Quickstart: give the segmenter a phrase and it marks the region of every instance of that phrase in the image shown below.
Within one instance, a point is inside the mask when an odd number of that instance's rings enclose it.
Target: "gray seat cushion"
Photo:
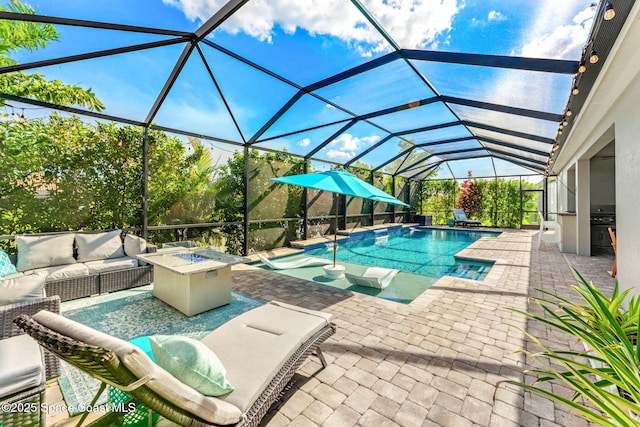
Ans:
[[[37,342],[27,335],[24,334],[1,340],[0,341],[0,398],[37,387],[45,383],[45,371],[42,352]]]
[[[234,387],[234,391],[220,398],[246,412],[284,364],[300,346],[304,342],[329,323],[331,316],[328,314],[277,302],[272,302],[250,311],[229,321],[202,339],[203,343],[213,350],[227,370],[227,378]]]

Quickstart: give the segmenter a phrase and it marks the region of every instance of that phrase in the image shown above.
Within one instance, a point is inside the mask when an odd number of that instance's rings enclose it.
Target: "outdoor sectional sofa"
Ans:
[[[15,320],[16,324],[44,347],[64,360],[103,382],[129,394],[133,402],[140,403],[179,425],[198,426],[226,425],[257,426],[272,404],[278,399],[298,368],[310,353],[316,353],[324,368],[327,364],[318,346],[336,331],[330,314],[279,302],[271,302],[244,313],[230,320],[198,341],[176,336],[164,336],[148,337],[152,344],[156,338],[169,339],[176,337],[179,347],[153,348],[153,355],[135,345],[48,311],[42,311],[31,317],[23,314]],[[203,377],[214,378],[221,374],[230,387],[220,392],[206,393],[199,391]],[[125,414],[111,413],[91,425],[121,425]],[[193,373],[202,358],[211,365],[211,351],[214,355],[217,374],[201,369]],[[170,353],[163,364],[159,358],[164,350]],[[194,353],[186,351],[192,348],[203,347]]]
[[[134,235],[126,234],[123,241],[121,237],[122,230],[96,233],[67,233],[31,236],[26,235],[14,237],[17,243],[18,253],[10,258],[15,265],[18,272],[23,275],[36,274],[46,275],[45,285],[46,295],[58,295],[61,301],[65,301],[149,284],[153,281],[153,266],[139,262],[134,256],[141,253],[156,252],[157,247]]]

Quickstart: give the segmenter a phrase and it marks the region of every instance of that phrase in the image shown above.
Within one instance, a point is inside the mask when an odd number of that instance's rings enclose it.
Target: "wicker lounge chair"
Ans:
[[[272,269],[291,269],[295,268],[308,267],[332,264],[332,261],[324,258],[316,257],[305,257],[300,259],[289,261],[283,261],[279,262],[270,260],[260,254],[257,255],[263,263],[268,266]]]
[[[134,345],[47,311],[42,311],[31,317],[23,315],[16,319],[16,324],[43,346],[67,362],[88,373],[103,382],[102,389],[108,384],[129,394],[133,402],[142,404],[169,420],[181,425],[198,426],[224,425],[256,426],[279,397],[297,369],[309,354],[315,352],[324,367],[326,363],[318,346],[336,331],[329,314],[280,303],[273,302],[249,311],[229,321],[200,341],[215,352],[227,370],[227,377],[235,389],[231,393],[218,397],[205,396],[188,386],[154,363],[144,352]],[[96,421],[91,425],[120,425],[125,414],[112,412]]]
[[[466,215],[463,209],[453,209],[454,218],[455,218],[454,224],[456,225],[469,226],[477,226],[481,225],[481,221],[475,220],[469,220]]]

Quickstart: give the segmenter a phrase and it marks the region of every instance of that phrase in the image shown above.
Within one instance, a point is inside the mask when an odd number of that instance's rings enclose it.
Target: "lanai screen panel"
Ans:
[[[335,3],[303,1],[250,1],[236,12],[234,16],[213,33],[213,41],[301,86],[305,86],[381,56],[390,51],[391,47],[361,14],[350,1]],[[198,18],[203,21],[213,14],[220,2],[203,2],[195,3],[199,14]],[[186,2],[177,6],[184,10],[190,8]]]
[[[259,142],[254,145],[257,148],[264,148],[281,151],[285,151],[303,156],[312,150],[318,147],[327,140],[331,140],[333,135],[339,131],[343,126],[343,124],[334,124],[336,125],[327,126],[307,131],[276,137]]]
[[[353,118],[353,116],[338,108],[318,98],[308,94],[305,94],[267,129],[258,139],[259,142],[265,139],[272,138],[280,135],[312,128],[338,122],[344,123]],[[280,106],[286,103],[284,101]]]
[[[319,159],[341,163],[347,162],[383,138],[390,134],[380,129],[365,122],[357,122],[355,125],[345,130],[341,134],[330,140],[326,141],[327,145],[320,150],[315,156]]]
[[[433,92],[426,86],[418,75],[403,60],[396,60],[390,63],[316,90],[315,93],[341,105],[356,114],[361,115],[406,104],[433,96]]]
[[[516,1],[499,3],[482,1],[454,1],[410,3],[387,2],[369,0],[361,2],[401,48],[438,50],[455,52],[549,58],[579,57],[582,44],[586,40],[594,10],[590,2],[578,1],[551,2],[543,1],[538,2]],[[554,45],[552,37],[558,38],[568,33],[578,39],[573,45],[565,40]]]
[[[398,154],[398,144],[360,145],[355,149],[333,150],[320,146],[328,140],[403,140],[407,143],[437,145],[443,140],[492,134],[490,138],[519,147],[545,150],[538,140],[530,146],[519,132],[549,139],[550,144],[556,136],[574,76],[571,67],[549,72],[505,68],[514,57],[551,59],[578,62],[588,38],[596,8],[583,0],[493,3],[478,0],[412,3],[372,0],[329,2],[275,0],[239,2],[227,18],[218,12],[236,2],[193,0],[126,2],[122,0],[96,2],[36,0],[33,5],[42,15],[148,27],[144,29],[110,30],[57,23],[62,38],[43,50],[14,56],[21,63],[124,47],[150,44],[148,49],[83,60],[72,59],[51,66],[32,68],[51,77],[92,89],[106,105],[105,114],[163,127],[194,136],[275,150],[283,149],[318,160],[347,163],[366,152],[361,161],[375,169],[390,170],[384,163]],[[476,64],[477,55],[495,55],[481,66]],[[511,109],[511,113],[494,111],[488,104]],[[545,119],[528,117],[527,111],[547,115]],[[410,163],[413,152],[399,162],[404,165]],[[442,153],[445,146],[426,150]],[[492,153],[487,162],[504,155]],[[350,120],[356,124],[339,132]],[[444,59],[431,53],[452,54]],[[377,132],[360,131],[371,125]],[[517,153],[526,160],[530,152]],[[477,107],[463,105],[468,101]]]
[[[433,62],[434,61],[411,61],[424,76],[428,76],[429,81],[436,87],[441,95],[449,96],[525,109],[561,113],[566,103],[566,96],[571,89],[573,75],[550,73],[535,71]],[[546,88],[542,92],[539,88]],[[455,75],[455,79],[450,78]]]
[[[456,121],[457,117],[441,102],[434,102],[421,106],[415,106],[411,103],[402,105],[398,111],[376,117],[370,119],[370,121],[392,132],[402,132],[411,129],[421,128]]]

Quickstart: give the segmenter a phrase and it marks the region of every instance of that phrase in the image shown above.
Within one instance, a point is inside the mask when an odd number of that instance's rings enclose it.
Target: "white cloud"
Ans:
[[[346,133],[331,141],[330,146],[336,147],[326,153],[328,158],[341,161],[350,159],[354,157],[356,153],[362,151],[364,148],[373,144],[381,138],[376,135],[368,136],[361,138],[356,137],[348,133]]]
[[[342,162],[342,161],[346,161],[354,157],[355,157],[355,152],[347,152],[335,150],[329,150],[327,153],[327,157],[330,159]]]
[[[243,32],[261,41],[271,42],[275,27],[278,26],[287,33],[292,34],[301,29],[308,31],[312,35],[322,34],[333,36],[350,44],[363,56],[368,56],[375,52],[389,51],[389,46],[356,8],[343,0],[307,0],[303,1],[281,0],[253,0],[245,5],[220,27],[231,34]],[[463,6],[463,0],[418,1],[414,0],[363,0],[364,6],[382,25],[403,48],[435,48],[439,42],[446,40],[446,32],[451,29],[453,18]],[[163,0],[164,3],[182,10],[187,18],[194,21],[205,22],[225,4],[227,0]]]
[[[488,20],[491,21],[501,21],[506,19],[506,17],[499,12],[493,10],[488,13]]]
[[[572,24],[558,25],[550,28],[542,23],[540,19],[534,24],[529,41],[524,44],[521,50],[517,54],[527,57],[549,58],[560,59],[575,59],[580,58],[583,47],[587,41],[595,12],[595,7],[588,6],[577,13],[572,20]]]
[[[557,0],[541,0],[537,6],[539,8],[520,43],[521,47],[511,52],[512,55],[538,58],[579,59],[584,45],[587,41],[592,22],[594,11],[592,7],[583,8],[584,2],[573,1],[573,8],[568,6],[557,8]],[[523,105],[523,89],[548,86],[553,83],[552,76],[546,73],[516,72],[512,70],[504,70],[498,73],[494,81],[478,88],[480,92],[475,98],[480,99],[489,99],[498,104],[519,106],[539,110],[548,111],[550,93],[545,90],[531,90],[527,92],[526,105]],[[530,119],[525,117],[511,116],[512,127],[527,133],[542,134],[548,131],[546,127],[542,129]],[[505,126],[495,120],[500,116],[488,110],[474,109],[473,121],[488,123],[500,127]],[[548,9],[556,7],[558,13],[553,19],[549,19]],[[571,22],[571,25],[558,25],[559,22]],[[545,136],[553,137],[553,134]]]
[[[300,146],[302,147],[306,147],[310,145],[311,141],[309,138],[305,138],[303,139],[296,144]]]

